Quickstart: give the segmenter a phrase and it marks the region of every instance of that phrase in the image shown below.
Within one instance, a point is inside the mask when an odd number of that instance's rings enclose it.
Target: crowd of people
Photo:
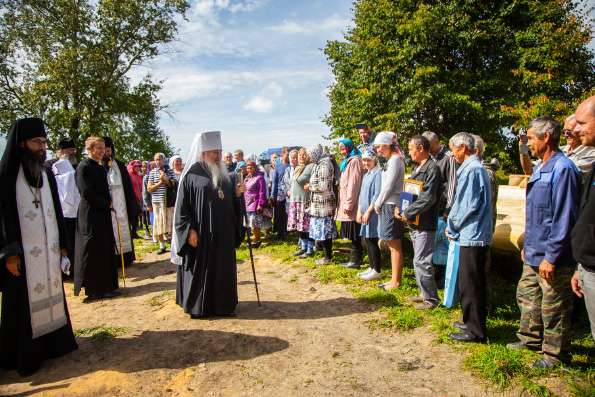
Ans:
[[[483,161],[485,144],[482,137],[465,132],[455,133],[444,146],[436,133],[430,131],[408,138],[405,151],[399,145],[396,132],[375,132],[366,124],[357,124],[360,142],[341,138],[334,149],[319,144],[295,149],[284,148],[261,165],[255,156],[244,157],[243,150],[223,154],[220,131],[205,132],[196,136],[185,160],[156,153],[151,161],[132,160],[126,165],[119,161],[111,138],[89,137],[85,142],[86,156],[79,164],[73,140],[60,140],[56,158],[46,162],[47,136],[42,119],[26,118],[14,123],[0,166],[0,177],[5,190],[1,200],[0,280],[3,294],[0,330],[0,366],[15,369],[24,375],[34,372],[45,358],[60,356],[76,348],[60,274],[73,276],[75,296],[83,290],[89,301],[119,296],[118,268],[124,269],[134,261],[134,240],[140,231],[156,244],[158,254],[164,254],[171,242],[171,260],[177,267],[176,301],[192,318],[233,315],[238,301],[235,250],[249,234],[251,247],[257,249],[266,238],[287,239],[292,234],[297,236],[296,257],[306,259],[318,252],[317,267],[333,263],[333,242],[338,238],[350,241],[350,254],[344,268],[363,270],[356,276],[367,281],[383,280],[381,255],[387,250],[391,267],[391,278],[377,287],[387,291],[401,287],[404,262],[402,242],[408,232],[414,249],[412,261],[419,293],[409,299],[418,310],[431,310],[440,305],[438,290],[444,276],[450,245],[458,248],[458,271],[454,275],[463,315],[450,337],[459,342],[486,342],[490,252],[495,229],[498,188],[494,162]],[[526,229],[522,252],[523,270],[516,293],[521,316],[517,342],[507,345],[511,348],[541,350],[544,356],[533,365],[548,369],[568,359],[573,295],[584,297],[595,338],[595,178],[595,96],[585,100],[563,125],[547,115],[533,120],[520,140],[521,165],[530,176],[526,196]],[[406,155],[412,162],[411,174],[406,178]],[[563,132],[568,145],[558,147]]]

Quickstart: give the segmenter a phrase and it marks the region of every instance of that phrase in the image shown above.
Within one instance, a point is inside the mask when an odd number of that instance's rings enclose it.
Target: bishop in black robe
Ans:
[[[46,359],[59,357],[77,349],[60,275],[60,257],[67,253],[67,244],[57,186],[52,171],[42,166],[46,149],[41,150],[37,156],[25,147],[25,142],[34,138],[46,138],[43,120],[36,118],[18,119],[9,132],[6,148],[0,164],[0,181],[3,191],[0,197],[1,228],[0,245],[0,289],[2,293],[2,308],[0,328],[0,367],[7,369],[16,369],[20,375],[25,376],[35,372]],[[12,260],[19,258],[19,276],[8,271],[7,262]],[[31,202],[20,199],[17,204],[17,195],[24,193]],[[39,161],[38,167],[34,167],[31,162]],[[29,207],[29,212],[21,213],[23,209]],[[42,261],[33,266],[34,259]],[[31,225],[21,224],[22,219]],[[31,280],[35,280],[34,285],[29,285]],[[30,296],[35,299],[31,305]],[[34,322],[31,313],[35,314]]]
[[[183,178],[178,190],[174,228],[179,246],[177,254],[183,258],[177,272],[176,302],[192,317],[226,316],[233,315],[238,302],[237,285],[236,248],[241,243],[240,238],[242,225],[239,200],[235,193],[235,189],[227,176],[220,179],[219,186],[215,186],[209,168],[204,161],[199,161],[190,168]],[[194,248],[188,242],[190,230],[195,230],[199,238],[198,246]]]
[[[112,225],[111,208],[111,199],[107,177],[107,171],[100,163],[91,158],[86,158],[79,163],[76,172],[76,183],[81,196],[78,213],[75,247],[75,277],[74,294],[78,296],[82,287],[86,288],[84,293],[91,299],[114,296],[118,287],[118,273],[114,253],[116,248]]]

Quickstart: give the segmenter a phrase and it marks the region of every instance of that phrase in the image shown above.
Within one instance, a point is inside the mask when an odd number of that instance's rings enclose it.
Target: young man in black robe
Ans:
[[[113,208],[112,215],[112,225],[114,229],[114,237],[117,249],[115,261],[116,265],[120,268],[122,258],[120,255],[120,248],[123,252],[124,264],[127,267],[133,263],[135,258],[133,239],[136,234],[137,214],[137,203],[130,176],[124,163],[115,158],[115,147],[111,138],[107,137],[103,137],[106,149],[104,155],[103,164],[107,171]]]
[[[207,132],[195,137],[187,162],[187,171],[181,177],[174,217],[174,237],[172,241],[172,262],[178,264],[176,298],[176,302],[193,318],[234,315],[234,311],[238,301],[236,265],[236,248],[241,242],[242,219],[240,215],[239,188],[233,186],[225,166],[222,162],[221,138],[219,132]]]
[[[105,152],[105,145],[102,138],[90,137],[85,144],[89,157],[81,161],[76,171],[76,183],[80,193],[81,199],[78,212],[75,248],[75,273],[74,294],[78,297],[83,286],[89,299],[111,298],[120,295],[118,291],[118,273],[114,253],[116,249],[112,223],[112,202],[107,177],[107,171],[101,163]]]
[[[77,349],[67,308],[60,270],[68,273],[70,265],[67,256],[67,244],[57,186],[52,172],[43,166],[46,157],[47,139],[43,121],[37,118],[18,119],[12,126],[0,165],[0,179],[3,190],[0,200],[0,207],[2,215],[2,246],[0,250],[0,286],[2,293],[2,309],[0,329],[0,367],[7,369],[16,369],[20,375],[25,376],[37,371],[44,360],[61,356]]]

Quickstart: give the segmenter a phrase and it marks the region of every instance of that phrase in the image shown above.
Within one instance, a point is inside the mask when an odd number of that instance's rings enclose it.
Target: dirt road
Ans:
[[[235,319],[191,320],[175,303],[175,272],[165,257],[148,256],[142,262],[129,269],[127,287],[120,298],[85,304],[80,297],[72,297],[72,284],[66,284],[69,305],[74,328],[79,331],[99,326],[118,337],[78,336],[79,350],[63,358],[47,362],[39,373],[29,378],[19,378],[15,372],[0,375],[0,395],[24,396],[37,395],[60,396],[255,396],[329,395],[406,396],[480,396],[486,393],[478,381],[460,369],[461,357],[448,347],[434,344],[429,330],[424,327],[409,332],[371,331],[366,322],[378,316],[374,307],[357,301],[341,286],[318,283],[303,267],[274,263],[266,258],[258,258],[257,266],[263,306],[257,307],[248,263],[239,266],[239,285],[240,301]]]

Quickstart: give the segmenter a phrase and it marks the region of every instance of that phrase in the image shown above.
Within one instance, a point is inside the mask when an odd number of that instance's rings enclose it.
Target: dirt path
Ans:
[[[319,284],[305,269],[287,264],[273,263],[266,258],[259,258],[257,265],[263,307],[257,307],[248,263],[239,266],[240,302],[235,319],[192,320],[174,303],[175,277],[172,266],[161,258],[149,254],[143,262],[128,270],[128,287],[121,298],[86,304],[78,297],[72,297],[72,284],[66,285],[73,326],[78,329],[100,326],[121,328],[122,335],[114,339],[103,340],[82,336],[78,338],[79,350],[63,358],[47,362],[42,370],[33,377],[22,379],[13,372],[0,375],[0,395],[95,396],[274,396],[305,395],[480,396],[486,393],[483,387],[460,367],[461,358],[448,347],[434,344],[427,327],[403,333],[370,330],[365,322],[378,315],[372,306],[357,301],[341,286]]]

